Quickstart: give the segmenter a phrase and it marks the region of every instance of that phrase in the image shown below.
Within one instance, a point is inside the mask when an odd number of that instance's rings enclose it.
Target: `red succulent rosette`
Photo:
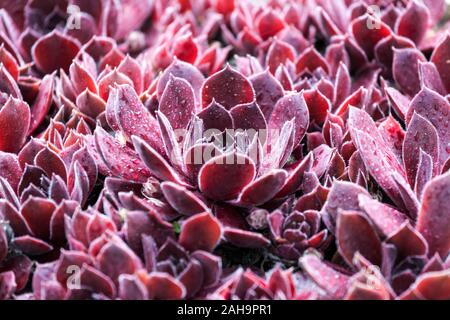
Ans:
[[[110,299],[133,300],[156,299],[450,299],[450,172],[450,28],[445,0],[402,1],[336,0],[270,0],[262,2],[247,0],[128,0],[0,1],[0,237],[0,299]]]

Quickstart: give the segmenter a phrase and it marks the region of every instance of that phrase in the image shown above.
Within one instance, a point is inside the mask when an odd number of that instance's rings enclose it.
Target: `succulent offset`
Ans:
[[[279,299],[300,300],[323,299],[450,299],[450,35],[449,10],[445,0],[271,0],[267,1],[235,0],[0,0],[0,299],[60,300],[65,299]]]

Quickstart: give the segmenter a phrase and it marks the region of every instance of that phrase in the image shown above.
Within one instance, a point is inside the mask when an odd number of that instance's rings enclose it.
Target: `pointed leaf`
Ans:
[[[204,83],[202,87],[202,104],[203,108],[207,107],[214,99],[228,110],[239,104],[251,103],[255,98],[255,94],[251,84],[242,74],[234,70],[228,65],[224,69],[208,78]]]
[[[208,197],[215,200],[231,200],[239,195],[242,191],[255,177],[255,166],[253,161],[246,156],[236,153],[232,153],[215,157],[206,162],[201,169],[199,175],[199,189]]]
[[[187,219],[182,225],[179,242],[184,248],[190,251],[200,250],[211,251],[215,248],[219,241],[222,233],[220,222],[208,212],[195,215]]]

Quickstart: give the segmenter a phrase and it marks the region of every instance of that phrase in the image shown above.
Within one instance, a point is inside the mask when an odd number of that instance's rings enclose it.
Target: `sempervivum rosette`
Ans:
[[[130,0],[0,1],[0,299],[127,299],[450,299],[450,208],[446,201],[450,194],[450,32],[444,0],[403,1],[291,0],[250,1],[220,0]]]

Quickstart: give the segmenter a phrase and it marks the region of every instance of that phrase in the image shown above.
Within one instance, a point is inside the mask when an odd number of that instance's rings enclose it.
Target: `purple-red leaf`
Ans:
[[[429,256],[432,256],[435,252],[439,253],[442,257],[446,257],[450,251],[450,217],[449,219],[450,209],[449,204],[446,200],[450,195],[450,174],[449,172],[437,177],[428,183],[425,187],[422,199],[422,205],[418,214],[417,229],[425,238],[429,245]]]
[[[437,93],[425,87],[414,98],[411,102],[409,110],[406,119],[406,123],[410,122],[415,112],[430,122],[436,128],[439,138],[439,149],[440,163],[442,166],[450,156],[450,130],[448,130],[449,121],[448,117],[450,112],[450,102],[448,101]],[[435,151],[432,152],[424,148],[429,154],[433,156],[435,155]]]
[[[30,123],[31,115],[29,106],[23,101],[10,97],[4,105],[0,107],[0,128],[1,132],[0,139],[0,150],[2,151],[18,153],[25,141]]]
[[[33,47],[33,56],[37,67],[43,72],[50,73],[61,68],[68,73],[69,67],[80,49],[78,43],[73,38],[63,35],[58,31],[54,31],[38,40]]]
[[[295,132],[294,141],[294,146],[298,146],[307,130],[309,123],[309,111],[302,93],[294,93],[286,95],[277,102],[268,123],[268,127],[271,134],[275,134],[271,131],[278,131],[278,135],[280,133],[285,123],[290,120],[294,119],[294,128]]]
[[[190,251],[200,250],[211,251],[215,248],[219,241],[222,234],[222,229],[219,221],[209,213],[205,212],[205,213],[198,214],[191,217],[182,224],[179,242],[184,248]]]
[[[195,99],[194,92],[190,84],[184,79],[174,77],[171,75],[160,100],[159,109],[167,118],[174,129],[183,129],[187,127],[195,111]]]
[[[240,72],[233,70],[228,64],[224,69],[208,78],[203,84],[201,93],[202,95],[202,107],[205,108],[214,100],[223,106],[228,110],[239,104],[251,103],[255,98],[255,94],[251,84]]]
[[[115,175],[131,181],[136,181],[145,182],[150,176],[150,172],[139,158],[137,153],[127,146],[122,144],[100,127],[97,127],[95,133],[95,141],[96,147],[102,159],[110,171]]]
[[[312,253],[304,255],[300,260],[300,263],[302,267],[311,279],[319,286],[323,289],[334,298],[338,299],[343,297],[346,293],[348,289],[349,281],[349,276],[346,275],[332,268],[332,266],[328,264],[315,254]]]
[[[411,186],[414,187],[419,164],[421,151],[426,152],[433,160],[433,175],[437,174],[439,171],[439,138],[436,130],[430,122],[420,115],[416,113],[414,113],[407,130],[403,146],[403,159],[408,179]]]
[[[242,191],[255,177],[255,166],[253,161],[249,158],[241,154],[233,153],[215,157],[206,162],[201,169],[199,175],[199,189],[208,197],[215,200],[223,200],[221,201],[231,200],[237,197]]]
[[[432,55],[431,60],[436,66],[442,79],[442,81],[447,91],[450,92],[450,65],[448,62],[450,59],[450,35],[447,31],[447,33],[442,40],[435,48]]]
[[[399,35],[406,37],[414,41],[418,45],[420,45],[425,36],[429,26],[429,22],[430,14],[428,9],[425,4],[423,4],[417,1],[410,1],[406,9],[403,14],[399,18],[396,25],[396,30]]]
[[[420,91],[419,62],[426,62],[426,59],[420,51],[414,48],[406,48],[404,49],[394,49],[393,67],[392,68],[393,76],[398,86],[406,93],[412,97]]]
[[[353,265],[354,254],[358,252],[367,259],[374,264],[380,266],[382,261],[382,251],[381,242],[374,228],[364,215],[356,211],[342,211],[338,216],[336,226],[336,237],[339,251],[345,260],[349,265]]]

